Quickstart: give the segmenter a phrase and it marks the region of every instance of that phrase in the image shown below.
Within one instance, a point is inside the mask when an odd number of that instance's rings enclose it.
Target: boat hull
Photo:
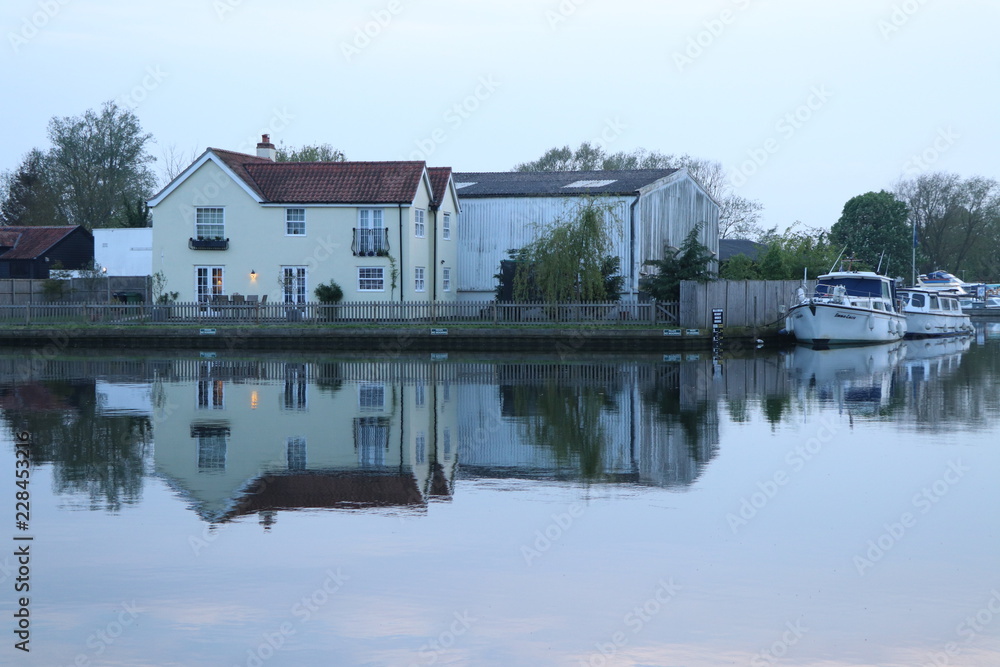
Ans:
[[[818,345],[839,345],[883,343],[897,341],[905,336],[907,328],[906,320],[903,315],[895,312],[875,310],[828,303],[802,303],[791,308],[786,319],[786,328],[792,332],[797,342]]]
[[[915,313],[905,312],[907,323],[907,338],[959,336],[972,333],[974,329],[969,316],[965,314],[935,313],[919,312]]]

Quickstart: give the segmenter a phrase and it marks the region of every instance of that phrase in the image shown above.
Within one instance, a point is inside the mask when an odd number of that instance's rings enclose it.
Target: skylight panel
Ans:
[[[563,186],[563,188],[592,188],[603,187],[615,183],[617,179],[613,179],[609,180],[579,180]]]

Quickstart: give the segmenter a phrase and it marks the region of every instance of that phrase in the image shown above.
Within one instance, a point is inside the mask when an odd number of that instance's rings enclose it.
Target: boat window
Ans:
[[[888,284],[881,280],[860,278],[828,278],[817,284],[816,291],[816,296],[821,296],[825,294],[832,294],[836,286],[840,285],[844,286],[847,295],[857,297],[869,297],[888,296]]]
[[[940,308],[939,303],[939,298],[935,295],[930,295],[929,297],[930,307],[932,310],[936,310]]]
[[[879,310],[884,310],[884,303],[880,301],[876,301],[874,302],[873,303],[874,309]]]
[[[911,303],[914,307],[923,308],[925,305],[925,295],[918,293],[913,293],[911,296]]]

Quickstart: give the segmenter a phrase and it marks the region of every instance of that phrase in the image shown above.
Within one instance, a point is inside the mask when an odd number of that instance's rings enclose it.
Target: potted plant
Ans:
[[[325,306],[322,308],[323,320],[328,322],[336,319],[337,311],[336,304],[340,303],[343,297],[343,292],[341,287],[333,279],[327,284],[320,284],[314,289],[314,294],[319,302]]]

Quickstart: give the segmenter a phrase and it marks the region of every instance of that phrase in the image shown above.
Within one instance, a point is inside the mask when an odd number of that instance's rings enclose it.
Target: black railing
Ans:
[[[189,238],[189,249],[208,250],[227,250],[229,245],[229,239],[215,239],[193,238]]]
[[[363,229],[353,228],[353,234],[352,251],[355,256],[387,256],[389,251],[389,245],[388,228]]]

